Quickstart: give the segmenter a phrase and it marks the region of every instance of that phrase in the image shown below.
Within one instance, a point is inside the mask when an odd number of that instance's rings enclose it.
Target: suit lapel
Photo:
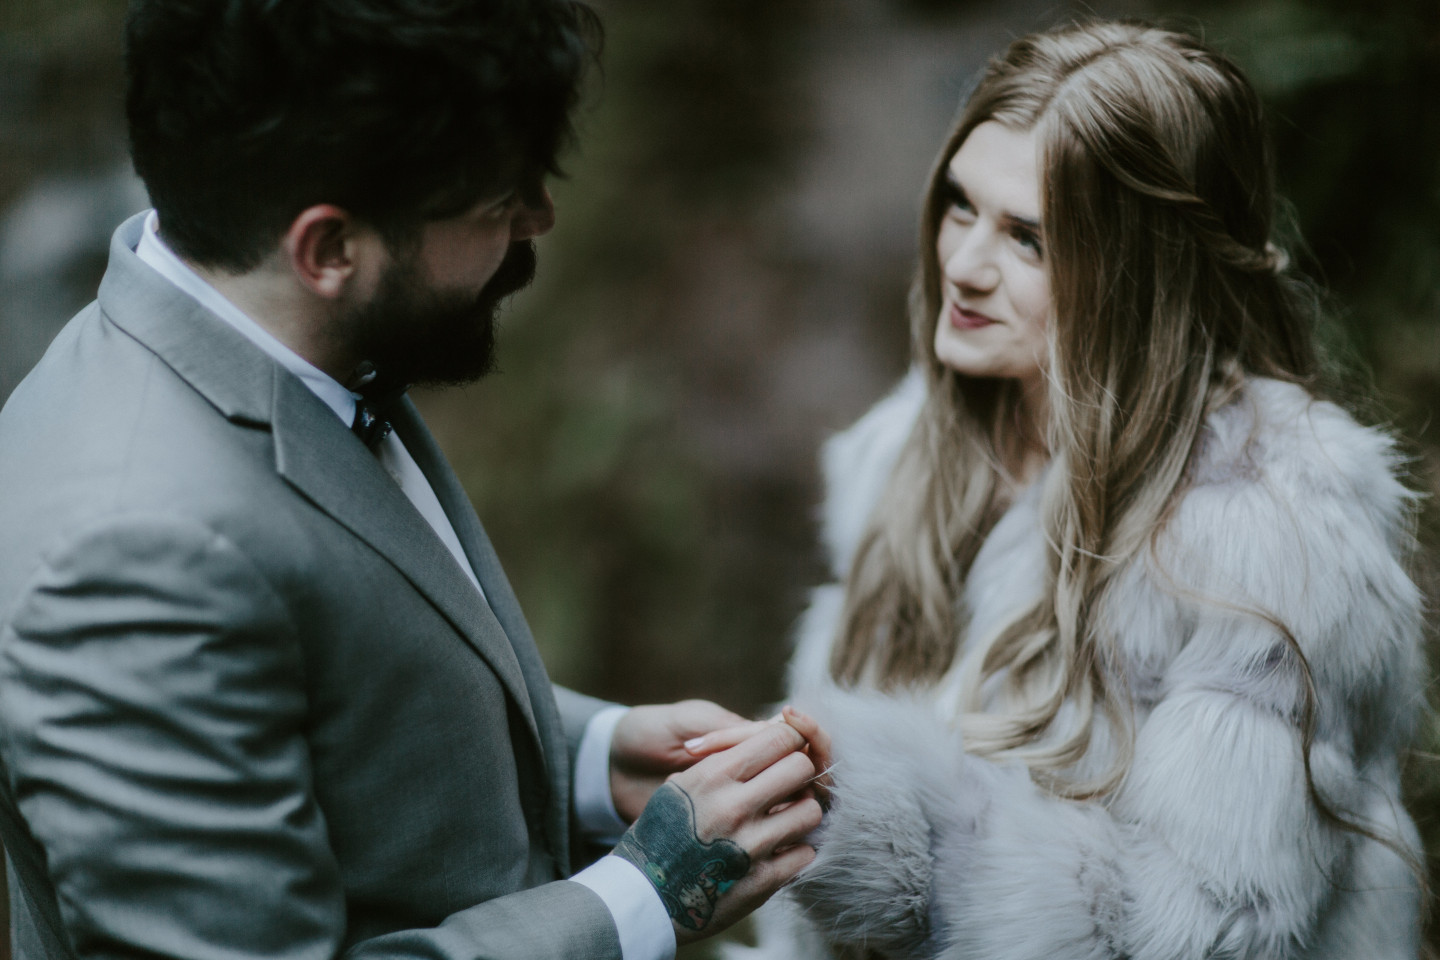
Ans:
[[[457,561],[377,460],[311,392],[293,376],[278,375],[272,423],[278,472],[292,486],[390,562],[452,624],[491,667],[516,702],[533,738],[541,739],[524,674],[503,627],[457,565]]]
[[[551,798],[548,829],[554,841],[551,847],[565,874],[569,874],[568,851],[570,776],[567,746],[551,683],[521,609],[493,547],[459,481],[408,397],[393,418],[394,426],[408,450],[429,481],[447,515],[484,590],[491,609],[505,633],[524,676],[550,780],[556,789]]]

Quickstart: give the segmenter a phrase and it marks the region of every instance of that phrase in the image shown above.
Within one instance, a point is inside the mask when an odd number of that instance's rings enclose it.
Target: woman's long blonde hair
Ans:
[[[928,398],[850,568],[843,622],[830,667],[837,681],[892,688],[933,683],[951,668],[967,621],[960,597],[972,561],[1014,489],[1007,474],[1020,396],[1012,382],[961,377],[939,363],[931,347],[941,301],[936,236],[946,208],[945,169],[969,133],[983,121],[1036,132],[1041,156],[1043,241],[1052,295],[1046,438],[1052,459],[1042,492],[1042,524],[1050,548],[1046,587],[1039,602],[991,636],[970,637],[960,722],[971,751],[1018,756],[1062,794],[1081,797],[1106,791],[1129,769],[1130,712],[1102,616],[1116,573],[1154,540],[1176,498],[1207,413],[1237,389],[1246,373],[1314,384],[1314,301],[1272,241],[1275,201],[1260,102],[1239,68],[1189,35],[1133,23],[1102,22],[1076,25],[1019,39],[987,69],[935,164],[922,216],[920,267],[912,296],[913,354],[928,379]],[[1112,770],[1084,781],[1064,777],[1091,744],[1096,711],[1108,717],[1119,748]],[[981,689],[999,685],[1001,709],[981,710]]]

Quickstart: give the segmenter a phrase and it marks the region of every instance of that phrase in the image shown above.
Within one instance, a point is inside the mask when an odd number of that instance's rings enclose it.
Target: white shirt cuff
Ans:
[[[622,960],[674,960],[676,949],[674,927],[657,892],[642,872],[633,863],[614,855],[607,855],[571,878],[595,892],[604,902],[614,920],[620,941]]]
[[[629,828],[616,811],[610,787],[610,750],[615,727],[628,708],[620,705],[599,710],[588,722],[578,750],[574,773],[574,810],[582,834],[588,839],[604,843],[614,843]]]

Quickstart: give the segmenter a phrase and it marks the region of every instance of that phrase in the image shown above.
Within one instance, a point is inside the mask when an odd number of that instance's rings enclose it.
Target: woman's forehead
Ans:
[[[975,126],[948,163],[948,176],[963,188],[971,204],[1027,219],[1038,219],[1041,201],[1037,139],[1033,129],[1019,130],[994,121],[987,121]]]

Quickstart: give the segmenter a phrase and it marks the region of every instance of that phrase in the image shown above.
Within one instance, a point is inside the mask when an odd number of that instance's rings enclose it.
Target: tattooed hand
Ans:
[[[653,884],[675,925],[677,942],[684,943],[718,932],[759,906],[814,858],[814,850],[800,841],[819,824],[822,809],[806,787],[817,771],[804,750],[806,739],[789,724],[764,724],[757,733],[732,748],[710,755],[660,787],[613,852],[635,864]]]
[[[698,931],[705,929],[714,915],[716,901],[749,871],[749,855],[731,840],[720,838],[706,843],[696,832],[694,805],[688,793],[673,783],[666,783],[657,790],[639,819],[613,851],[639,867],[655,887],[673,920],[688,929]]]

